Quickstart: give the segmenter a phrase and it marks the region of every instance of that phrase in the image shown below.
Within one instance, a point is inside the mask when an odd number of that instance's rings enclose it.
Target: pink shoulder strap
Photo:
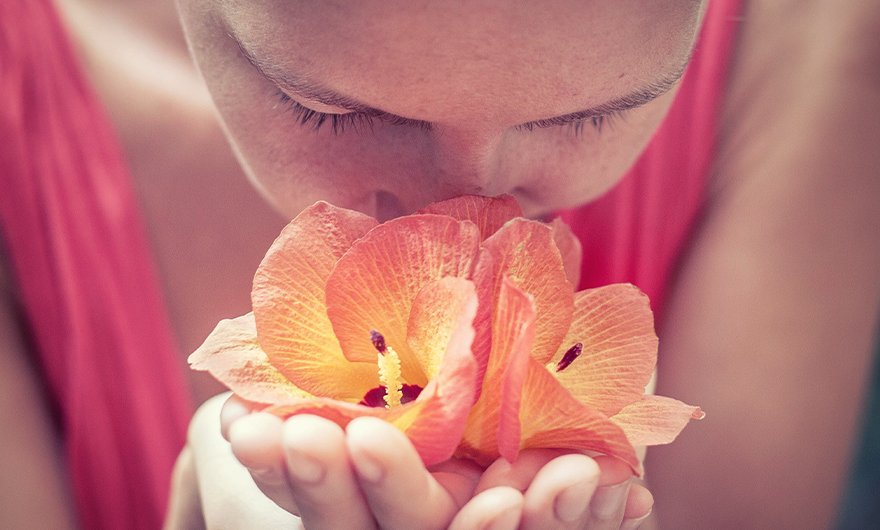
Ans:
[[[95,530],[160,529],[173,463],[185,440],[185,430],[192,411],[181,363],[169,325],[137,205],[122,154],[103,108],[97,101],[50,0],[0,1],[0,231],[17,285],[31,340],[60,419],[72,484],[82,527]]]
[[[705,199],[707,182],[713,166],[720,108],[724,97],[728,71],[738,34],[741,0],[710,0],[706,17],[691,60],[669,113],[639,159],[619,184],[599,199],[582,207],[564,212],[560,215],[575,231],[584,246],[581,289],[617,282],[633,282],[650,296],[655,313],[661,318],[667,287],[698,220]]]

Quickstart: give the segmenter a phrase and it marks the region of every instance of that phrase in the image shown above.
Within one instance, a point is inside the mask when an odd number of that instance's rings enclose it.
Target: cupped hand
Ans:
[[[546,450],[524,451],[514,465],[500,459],[485,471],[469,461],[454,459],[426,470],[408,439],[392,425],[374,418],[360,418],[351,422],[345,430],[325,419],[309,415],[295,416],[285,421],[268,414],[254,413],[254,406],[233,396],[222,409],[222,428],[236,458],[250,470],[253,481],[266,496],[288,512],[300,515],[306,530],[338,529],[410,529],[491,530],[583,529],[596,530],[636,528],[654,503],[648,490],[631,482],[629,467],[612,458],[587,456]]]
[[[586,530],[629,530],[638,528],[649,515],[653,505],[653,497],[646,488],[633,482],[630,467],[615,458],[604,456],[590,456],[556,450],[527,450],[521,452],[519,458],[512,464],[501,458],[487,468],[475,489],[475,500],[485,493],[501,487],[513,488],[522,495],[522,512],[517,525],[493,527],[493,530],[504,528],[531,530],[581,529]],[[458,530],[456,522],[469,517],[466,506],[453,523],[450,530]]]
[[[319,417],[306,415],[295,416],[285,421],[269,414],[253,413],[235,420],[226,432],[234,454],[249,470],[259,488],[281,507],[300,516],[307,530],[353,529],[424,530],[444,529],[471,495],[482,470],[470,461],[449,461],[429,471],[423,466],[420,457],[404,435],[389,423],[373,418],[360,418],[351,422],[345,431],[334,423]]]
[[[221,409],[229,394],[222,394],[207,401],[198,409],[190,424],[186,446],[178,459],[172,480],[171,498],[163,530],[193,530],[204,528],[209,530],[272,529],[303,529],[299,519],[273,502],[259,490],[247,469],[240,464],[231,451],[230,445],[221,435]]]

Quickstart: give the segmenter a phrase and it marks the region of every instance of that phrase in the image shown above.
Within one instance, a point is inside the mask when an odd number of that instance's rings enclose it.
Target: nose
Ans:
[[[445,128],[437,125],[430,135],[430,141],[426,143],[422,161],[418,188],[414,190],[415,198],[419,208],[434,202],[465,194],[488,195],[498,195],[511,192],[515,185],[512,176],[501,171],[502,164],[507,148],[507,132],[503,130],[486,131],[474,130],[467,131]]]

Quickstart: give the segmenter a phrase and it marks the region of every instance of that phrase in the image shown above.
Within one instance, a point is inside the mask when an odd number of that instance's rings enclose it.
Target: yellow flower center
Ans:
[[[401,378],[400,361],[398,355],[392,348],[388,347],[385,353],[378,353],[378,360],[380,384],[386,387],[387,391],[384,397],[386,404],[386,408],[392,408],[400,405],[403,395],[401,390],[402,386]]]
[[[379,371],[380,384],[386,388],[384,399],[386,403],[385,407],[389,409],[400,405],[403,397],[401,375],[401,368],[399,356],[392,348],[386,345],[384,338],[377,330],[370,330],[371,341],[378,352],[377,360]]]

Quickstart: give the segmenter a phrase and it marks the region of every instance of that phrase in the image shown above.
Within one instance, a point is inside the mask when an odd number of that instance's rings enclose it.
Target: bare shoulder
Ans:
[[[793,259],[845,264],[821,280],[828,283],[848,269],[871,295],[862,310],[877,302],[880,273],[880,153],[876,139],[880,136],[880,3],[871,1],[791,0],[748,0],[745,17],[723,117],[723,131],[709,214],[752,228],[754,234],[764,233],[764,240],[754,242],[770,255],[785,249]]]
[[[838,162],[841,157],[865,160],[876,156],[869,147],[872,142],[880,123],[880,3],[869,0],[835,1],[831,0],[747,0],[740,39],[731,76],[724,118],[724,134],[722,146],[722,174],[719,184],[723,186],[730,178],[743,177],[750,172],[739,170],[743,163],[763,165],[771,151],[815,150],[814,158]]]
[[[778,252],[786,248],[793,259],[819,260],[823,255],[826,263],[845,262],[866,289],[876,285],[880,269],[880,160],[877,139],[880,134],[880,3],[868,1],[749,0],[723,117],[723,129],[709,215],[730,216],[732,221],[754,228],[756,234],[771,229],[764,237],[765,252]],[[832,281],[834,270],[823,281]]]

